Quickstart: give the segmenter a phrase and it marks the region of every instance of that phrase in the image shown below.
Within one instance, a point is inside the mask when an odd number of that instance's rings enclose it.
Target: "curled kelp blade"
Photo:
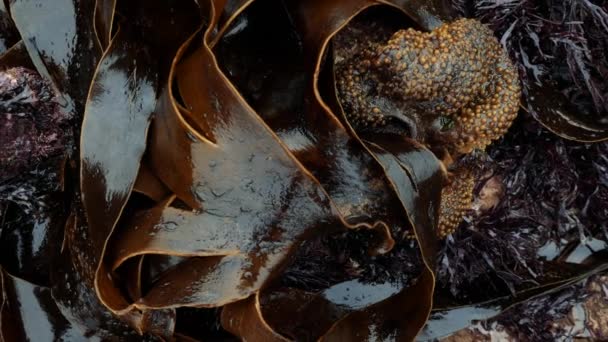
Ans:
[[[392,135],[373,135],[365,137],[365,144],[383,166],[412,222],[417,239],[421,245],[421,250],[430,268],[434,270],[437,247],[437,226],[441,196],[441,190],[445,177],[445,171],[443,166],[433,153],[421,144],[411,139]]]
[[[352,325],[355,319],[349,316],[355,316],[359,317],[361,312],[374,312],[374,316],[384,319],[382,311],[389,310],[396,313],[401,312],[403,318],[413,323],[418,321],[414,329],[398,323],[399,329],[403,328],[403,334],[414,336],[418,332],[420,321],[426,320],[426,315],[418,315],[414,312],[418,302],[412,295],[422,295],[419,291],[431,291],[428,274],[417,280],[414,285],[407,284],[398,279],[389,279],[385,281],[371,282],[361,279],[355,279],[336,284],[322,291],[315,293],[295,288],[276,288],[261,292],[259,296],[261,312],[268,325],[283,335],[297,341],[317,341],[334,329],[347,329],[357,334],[370,327],[363,325],[359,327]],[[227,306],[226,310],[232,313],[235,309]],[[225,318],[228,313],[224,312]]]
[[[444,176],[444,171],[442,165],[429,150],[413,141],[400,140],[394,141],[390,140],[384,147],[390,148],[389,153],[384,153],[380,150],[372,150],[369,140],[363,143],[370,153],[383,168],[386,176],[404,208],[416,235],[426,267],[416,285],[412,286],[411,291],[420,291],[420,295],[409,297],[408,289],[404,289],[400,294],[387,299],[370,307],[352,314],[341,321],[330,331],[330,335],[335,333],[339,336],[346,332],[365,339],[367,335],[373,339],[374,334],[381,333],[398,340],[407,340],[413,338],[422,327],[431,309],[434,286],[434,273],[436,249],[436,237],[433,233],[437,224],[440,191]],[[376,325],[376,320],[390,320],[391,315],[407,304],[412,306],[412,317],[407,320],[402,320],[394,326]],[[335,114],[345,122],[350,134],[360,141],[356,133],[344,119],[343,113],[337,103],[335,87],[325,84],[326,94],[329,98],[329,102],[335,110],[340,110]],[[448,18],[440,13],[432,20],[415,16],[411,17],[422,27],[428,30],[442,22],[440,18]],[[322,55],[330,40],[343,25],[337,25],[334,32],[320,41],[323,47],[318,56]],[[324,85],[316,82],[315,87],[318,100],[324,104],[318,89]],[[397,8],[410,14],[414,8],[406,6]],[[324,80],[332,80],[331,85],[335,84],[333,74]],[[315,80],[319,79],[320,72],[317,68]],[[361,11],[355,10],[349,20]],[[372,331],[380,326],[382,331]],[[321,59],[317,59],[317,65],[321,65]],[[308,39],[315,39],[309,35]]]
[[[159,99],[149,147],[150,165],[158,171],[159,178],[184,202],[200,210],[186,211],[165,205],[158,208],[159,215],[151,212],[150,220],[138,220],[122,228],[115,238],[120,241],[121,235],[130,231],[147,232],[154,228],[150,238],[142,239],[143,244],[124,246],[129,249],[115,264],[115,268],[130,255],[155,254],[198,256],[180,263],[161,277],[135,306],[141,308],[161,308],[183,306],[213,307],[246,298],[257,291],[274,277],[303,238],[313,234],[324,234],[345,228],[321,188],[294,159],[238,94],[219,70],[205,40],[191,39],[193,51],[182,59],[182,54],[188,52],[188,42],[178,53],[169,79],[172,83],[174,73],[186,83],[180,94],[186,106],[193,114],[205,119],[215,141],[211,142],[189,126],[176,104],[169,87],[165,88]],[[215,25],[216,16],[212,13],[213,20],[205,32],[205,39]]]
[[[245,336],[253,341],[286,342],[290,340],[274,331],[265,320],[261,310],[258,293],[245,300],[229,305],[223,308],[221,318],[223,328],[237,336]]]
[[[144,160],[141,164],[133,187],[133,191],[142,194],[155,201],[155,202],[159,202],[164,199],[172,195],[170,191],[162,182],[156,175],[154,171],[145,162],[146,158],[144,156]]]
[[[547,82],[541,86],[535,83],[528,84],[524,89],[526,95],[524,101],[524,109],[531,114],[540,123],[550,131],[566,139],[583,142],[596,142],[603,141],[608,139],[608,124],[598,122],[594,122],[588,119],[568,102],[567,98],[563,94],[556,90],[550,82]]]
[[[341,341],[346,340],[371,342],[380,340],[385,341],[412,341],[417,335],[427,319],[427,315],[423,313],[431,310],[431,301],[420,303],[418,299],[432,297],[434,276],[429,270],[425,270],[416,284],[403,290],[391,297],[358,311],[352,313],[336,323],[320,341]]]
[[[0,341],[55,341],[59,340],[80,341],[86,341],[87,339],[81,330],[62,315],[53,298],[49,288],[36,285],[19,278],[15,277],[7,272],[0,265]]]
[[[147,131],[150,117],[155,107],[157,82],[155,65],[146,47],[136,40],[132,40],[126,28],[119,31],[102,58],[92,83],[86,107],[81,136],[81,189],[83,203],[89,225],[91,238],[95,243],[95,249],[90,251],[94,256],[97,265],[101,262],[107,241],[129,197],[139,169],[139,161],[145,150]]]
[[[367,322],[371,324],[374,317],[382,317],[382,313],[386,311],[387,306],[396,310],[392,312],[399,312],[399,307],[403,307],[405,304],[410,305],[414,311],[420,310],[408,318],[413,324],[411,325],[403,324],[391,329],[398,329],[403,328],[403,331],[399,332],[400,339],[407,340],[415,336],[423,324],[430,310],[433,285],[433,276],[430,271],[426,271],[418,283],[423,292],[426,291],[426,294],[422,297],[426,299],[422,302],[411,299],[417,296],[410,297],[406,300],[402,300],[407,292],[403,285],[393,284],[398,290],[395,292],[400,294],[384,300],[380,299],[376,301],[372,301],[355,309],[345,310],[340,314],[336,314],[336,312],[331,310],[322,310],[328,306],[323,306],[323,301],[320,302],[313,300],[309,303],[310,297],[304,296],[300,296],[290,297],[285,300],[292,300],[292,305],[297,308],[306,307],[310,308],[309,312],[328,312],[327,317],[323,314],[316,314],[315,321],[318,317],[319,322],[324,322],[325,324],[316,325],[310,320],[310,325],[315,327],[311,329],[291,327],[285,321],[281,322],[270,317],[272,312],[286,312],[290,310],[285,308],[281,304],[275,303],[272,305],[267,302],[262,302],[262,314],[267,313],[267,318],[268,324],[279,331],[292,337],[303,338],[302,336],[307,339],[313,340],[323,335],[325,330],[335,324],[336,324],[335,330],[338,337],[345,331],[350,331],[361,336],[370,333],[366,324],[354,324],[354,322],[368,320]],[[293,130],[296,134],[299,133],[296,129],[306,129],[310,126],[302,126],[302,123],[291,123],[293,128],[289,128],[289,122],[285,114],[276,111],[271,108],[266,108],[266,112],[264,112],[265,105],[268,106],[267,102],[263,98],[259,100],[255,96],[263,96],[271,92],[279,93],[280,89],[276,84],[270,84],[267,88],[251,89],[247,89],[247,79],[243,80],[238,79],[243,76],[253,78],[242,71],[250,70],[245,68],[239,70],[233,66],[241,61],[236,61],[231,66],[229,61],[224,66],[229,70],[229,74],[234,77],[235,81],[238,85],[240,80],[242,87],[249,91],[249,93],[245,92],[249,99],[253,99],[254,106],[266,121],[278,134],[281,139],[287,144],[297,157],[303,161],[304,165],[314,165],[314,167],[309,167],[314,173],[317,165],[313,164],[308,164],[304,153],[316,147],[316,144],[323,144],[326,134],[322,133],[317,136],[324,137],[310,140],[310,134],[304,135],[299,139],[294,139],[293,135],[286,134],[289,130]],[[314,86],[310,90],[311,97],[316,101],[317,105],[321,110],[311,110],[312,106],[306,107],[303,111],[304,119],[309,115],[309,120],[313,121],[317,125],[322,122],[321,126],[325,130],[335,134],[336,130],[327,129],[327,120],[331,123],[329,126],[333,125],[341,129],[341,132],[348,133],[347,129],[342,126],[335,116],[319,98],[314,99],[314,95],[316,91],[317,84],[311,80],[309,80],[311,83],[304,82],[304,93],[306,93],[306,88],[309,84]],[[318,56],[323,56],[323,51],[317,50],[326,43],[325,38],[329,39],[335,32],[329,31],[330,32],[321,33],[318,39],[315,40],[313,34],[308,35],[310,46],[305,43],[304,46],[313,49],[307,52],[313,55],[318,54]],[[328,19],[330,23],[335,24],[335,30],[339,29],[343,24],[339,20],[348,20],[357,13],[365,8],[365,4],[357,6],[351,2],[344,5],[352,10],[351,16],[347,15],[336,20],[337,24]],[[315,12],[315,16],[309,16],[316,18],[323,17],[322,13],[331,13],[332,15],[340,11],[321,11],[323,10],[314,11],[309,9],[305,10],[297,9],[291,13],[291,18],[295,18],[296,22],[301,19],[304,22],[309,18],[302,14],[303,19],[293,14],[298,12],[305,13]],[[430,151],[425,151],[434,158],[430,161],[435,163],[436,176],[431,176],[440,182],[443,178],[443,171],[439,164]],[[318,28],[325,29],[332,26],[324,22],[317,25],[309,25],[312,27],[306,28],[306,25],[300,25],[300,29],[309,29],[314,31]],[[313,62],[312,71],[315,76],[315,81],[319,75],[318,66],[314,63],[322,64],[316,57],[307,59]],[[367,293],[371,293],[375,291],[380,292],[381,286],[378,284],[371,284],[368,289],[363,292]],[[322,176],[317,176],[328,191],[332,197],[331,186],[324,184]],[[238,309],[231,307],[228,311],[232,315],[238,315]],[[291,82],[283,80],[284,84],[290,85],[297,84],[297,77],[294,77],[295,81]],[[406,175],[407,183],[411,189],[414,187],[411,179]],[[421,228],[433,232],[433,225],[426,224],[426,227]],[[244,327],[239,330],[239,334],[247,334],[249,330]],[[338,285],[336,288],[338,293],[347,294]],[[427,174],[420,174],[420,180],[426,181]],[[396,331],[388,329],[383,332],[391,335]],[[222,48],[226,48],[226,46],[222,46],[220,41],[217,50],[221,52]],[[231,38],[225,40],[235,40],[228,29],[227,34]],[[429,257],[434,255],[431,250],[427,250]],[[264,309],[264,305],[271,305],[269,310]],[[436,219],[436,214],[429,217],[431,220]],[[266,325],[260,327],[261,330],[267,329]],[[247,310],[252,310],[251,306],[253,302],[251,302]],[[315,127],[311,127],[310,130],[315,133]],[[293,295],[295,289],[291,289],[290,295]],[[307,322],[302,322],[301,326],[306,326]],[[245,338],[252,337],[245,335],[239,335]],[[293,317],[288,314],[285,314],[284,317]],[[320,119],[324,114],[327,119]],[[307,36],[305,30],[303,36]],[[303,70],[307,70],[305,64]],[[242,306],[240,310],[246,310]],[[236,329],[233,325],[230,329]],[[295,323],[296,327],[301,324]],[[437,187],[438,192],[441,187]],[[273,297],[271,293],[268,297]],[[312,296],[315,298],[322,298],[320,297]],[[283,52],[282,56],[287,55]],[[327,5],[325,3],[318,5]],[[374,159],[369,161],[373,163]],[[276,74],[271,76],[277,77]],[[316,121],[312,120],[316,117]],[[301,155],[299,150],[302,150]],[[308,4],[302,6],[306,7]],[[298,143],[291,143],[295,141]],[[309,143],[302,143],[307,141]],[[405,173],[402,169],[403,175]],[[244,32],[242,29],[240,32]],[[297,105],[293,107],[297,108]],[[360,143],[360,141],[354,140]],[[338,323],[332,323],[338,321]],[[298,124],[301,126],[296,126]],[[378,304],[378,306],[373,305]]]
[[[539,286],[519,293],[514,296],[506,296],[482,303],[433,311],[425,327],[417,338],[416,341],[432,341],[442,337],[448,336],[459,330],[466,328],[472,325],[477,321],[486,320],[496,316],[506,311],[516,305],[524,303],[529,300],[561,290],[593,275],[605,272],[608,268],[604,254],[599,256],[599,259],[594,261],[587,272],[569,279]]]
[[[392,248],[392,238],[381,231],[388,227],[393,234],[408,230],[407,223],[400,214],[392,193],[382,181],[382,172],[359,144],[351,138],[335,117],[314,99],[313,78],[314,60],[306,57],[305,53],[314,53],[302,50],[302,43],[291,21],[291,14],[278,2],[255,2],[236,19],[234,26],[229,28],[214,50],[226,74],[264,121],[295,156],[319,181],[345,220],[353,227],[378,230],[379,238],[386,241],[377,252],[386,253]],[[271,23],[264,19],[266,15],[272,15],[278,19]],[[247,23],[245,27],[239,23]]]
[[[144,333],[144,329],[157,335],[167,337],[172,335],[175,322],[175,313],[171,310],[167,310],[151,315],[147,312],[139,312],[131,311],[118,315],[113,314],[101,301],[94,287],[94,278],[95,269],[91,269],[91,265],[96,265],[93,261],[94,256],[89,251],[94,249],[94,242],[89,237],[89,230],[77,199],[71,214],[66,224],[65,231],[66,237],[65,248],[53,258],[51,270],[52,295],[63,315],[73,324],[79,327],[87,337],[95,335],[103,339],[107,339],[116,336],[129,336],[134,339]],[[162,319],[157,316],[162,315]]]
[[[261,335],[274,340],[284,340],[287,336],[290,340],[305,341],[340,341],[344,340],[363,341],[375,341],[380,337],[384,340],[409,341],[413,339],[426,320],[426,315],[420,315],[417,297],[431,297],[433,276],[427,272],[411,287],[397,281],[381,283],[366,283],[356,280],[340,283],[318,293],[313,293],[293,288],[284,288],[265,291],[244,301],[227,305],[222,311],[222,323],[225,328],[236,335],[255,340]],[[428,302],[426,310],[430,310],[430,302]],[[248,321],[243,318],[251,315]]]
[[[194,2],[182,1],[148,1],[144,3],[126,2],[119,3],[122,16],[138,16],[131,21],[122,23],[103,56],[92,83],[86,107],[81,136],[81,185],[82,199],[89,225],[90,242],[79,239],[73,240],[74,245],[92,244],[89,272],[84,277],[90,279],[91,266],[97,269],[94,284],[101,302],[141,331],[149,327],[152,331],[159,330],[146,324],[146,319],[155,319],[158,324],[163,324],[157,313],[131,314],[130,303],[115,285],[109,275],[110,271],[103,262],[107,242],[126,204],[138,176],[140,161],[145,150],[149,122],[156,105],[157,92],[161,87],[162,77],[170,67],[170,62],[179,44],[195,31],[198,24],[198,7]],[[161,12],[172,14],[167,17],[172,23],[173,29],[160,32],[152,23],[152,19],[158,18]],[[170,330],[171,313],[165,316]],[[163,331],[163,335],[172,335],[171,331]],[[125,288],[132,289],[134,284],[129,284]],[[137,6],[136,10],[129,6]]]
[[[219,15],[215,29],[209,34],[208,39],[209,45],[212,49],[216,45],[218,41],[225,33],[228,28],[239,16],[242,11],[246,10],[247,7],[255,1],[253,0],[225,0],[222,2],[216,2],[216,7],[218,11]]]
[[[94,29],[98,42],[102,50],[106,50],[110,44],[112,35],[117,0],[95,0],[94,21],[95,19]]]
[[[68,113],[77,114],[81,113],[86,99],[91,79],[102,52],[94,33],[93,22],[95,1],[77,0],[62,0],[51,2],[40,0],[31,1],[27,0],[15,0],[10,2],[10,9],[11,15],[26,47],[30,57],[38,72],[53,84],[56,90],[62,98],[62,105]]]

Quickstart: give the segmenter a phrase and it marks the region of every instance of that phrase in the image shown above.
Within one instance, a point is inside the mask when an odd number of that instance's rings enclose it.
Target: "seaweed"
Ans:
[[[453,175],[452,160],[432,146],[399,131],[359,130],[343,109],[344,99],[337,90],[339,46],[354,49],[340,33],[360,17],[382,27],[382,36],[403,27],[430,32],[455,18],[444,1],[313,0],[309,1],[79,0],[44,1],[14,0],[0,5],[0,85],[0,340],[40,339],[217,340],[285,341],[382,340],[406,341],[430,335],[456,312],[453,306],[486,304],[483,318],[512,324],[519,316],[509,309],[515,304],[536,312],[531,322],[541,321],[541,306],[556,305],[555,319],[568,310],[551,296],[605,268],[608,211],[607,142],[608,135],[602,121],[580,124],[601,116],[606,104],[603,64],[594,65],[602,46],[584,42],[605,39],[606,9],[590,1],[570,2],[552,10],[526,1],[459,3],[460,10],[491,24],[518,63],[524,90],[524,111],[501,140],[456,162],[476,169],[475,205],[456,232],[443,241],[438,233],[443,189]],[[470,326],[477,310],[454,321]],[[592,114],[580,115],[568,108],[573,104]],[[548,18],[531,15],[530,10],[544,10]],[[530,323],[523,330],[510,333],[533,333]],[[551,62],[563,54],[565,65]],[[30,329],[33,320],[42,328]]]
[[[578,112],[577,116],[588,122],[597,122],[605,127],[608,120],[608,90],[605,80],[608,75],[608,60],[605,54],[608,48],[608,6],[602,1],[587,0],[545,1],[517,0],[504,1],[486,0],[458,0],[453,3],[462,15],[477,18],[491,27],[513,59],[518,62],[520,75],[525,88],[532,89],[537,85],[554,88],[567,98],[574,111]],[[536,110],[529,105],[528,109],[535,114]]]

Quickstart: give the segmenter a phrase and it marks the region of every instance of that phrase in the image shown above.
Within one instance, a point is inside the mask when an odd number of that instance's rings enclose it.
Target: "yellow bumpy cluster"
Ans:
[[[453,137],[452,142],[458,152],[467,153],[476,148],[482,149],[507,131],[518,111],[520,88],[517,71],[500,44],[485,25],[473,19],[461,19],[451,23],[445,24],[430,32],[422,32],[411,29],[397,31],[386,43],[380,42],[368,44],[366,50],[337,66],[337,81],[342,103],[350,122],[356,127],[377,127],[385,124],[388,117],[399,111],[416,116],[439,116],[451,119]]]
[[[371,130],[387,126],[388,119],[405,116],[408,122],[414,126],[412,137],[433,146],[432,137],[439,135],[449,137],[440,141],[448,144],[448,150],[457,155],[470,153],[474,149],[483,149],[506,132],[517,115],[521,90],[517,71],[491,30],[477,20],[461,19],[454,22],[445,24],[430,32],[421,32],[413,29],[399,30],[383,40],[377,39],[373,32],[368,34],[370,39],[362,39],[356,29],[351,30],[358,39],[350,40],[354,45],[343,47],[346,52],[341,57],[339,49],[336,65],[336,79],[341,102],[350,123],[358,130]],[[444,237],[454,232],[471,206],[475,181],[474,174],[464,166],[451,171],[450,182],[442,190],[438,236]],[[448,122],[446,126],[436,122]]]
[[[470,208],[473,200],[473,191],[475,183],[475,179],[473,173],[465,169],[459,169],[455,174],[456,177],[452,177],[451,182],[442,189],[441,202],[439,217],[438,232],[437,234],[441,239],[453,233],[461,223],[465,215]]]

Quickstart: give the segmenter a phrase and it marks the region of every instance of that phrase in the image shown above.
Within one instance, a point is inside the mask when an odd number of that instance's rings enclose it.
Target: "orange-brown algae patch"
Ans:
[[[365,44],[359,53],[344,57],[337,65],[336,74],[341,103],[350,122],[357,128],[382,127],[390,117],[409,117],[409,122],[415,122],[418,134],[415,138],[425,143],[430,131],[450,131],[453,150],[462,153],[467,153],[476,148],[482,149],[505,133],[517,114],[521,90],[516,69],[489,28],[476,20],[462,19],[446,24],[430,32],[421,32],[413,29],[399,30],[387,41]],[[437,127],[435,118],[446,118],[453,123],[452,127]]]
[[[441,202],[439,214],[439,221],[437,234],[440,238],[444,238],[455,232],[466,214],[471,208],[473,200],[473,192],[475,184],[474,173],[466,169],[460,169],[453,176],[449,184],[442,189]]]

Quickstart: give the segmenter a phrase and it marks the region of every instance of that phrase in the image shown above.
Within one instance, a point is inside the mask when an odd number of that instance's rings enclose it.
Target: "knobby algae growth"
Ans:
[[[475,148],[483,148],[504,134],[517,114],[521,90],[516,69],[490,30],[478,21],[470,19],[461,19],[451,23],[445,24],[430,32],[421,32],[411,28],[397,31],[386,43],[374,42],[355,55],[339,64],[337,72],[338,87],[346,113],[351,122],[357,127],[380,126],[387,123],[387,118],[397,115],[409,116],[414,120],[421,115],[450,118],[454,125],[454,143],[459,152],[469,152]]]
[[[517,71],[491,30],[477,20],[462,19],[449,23],[445,23],[431,32],[423,32],[411,28],[399,30],[383,41],[381,32],[367,33],[371,39],[349,50],[355,53],[338,55],[336,66],[337,87],[346,116],[357,131],[383,131],[398,121],[408,127],[406,134],[428,145],[433,151],[448,151],[448,157],[440,156],[448,164],[475,149],[483,149],[493,141],[504,135],[517,115],[521,91]],[[450,180],[443,190],[438,235],[444,237],[454,231],[471,205],[474,177],[472,172],[462,167],[455,167]],[[355,26],[350,32],[346,29],[344,34],[359,35],[366,30]]]

